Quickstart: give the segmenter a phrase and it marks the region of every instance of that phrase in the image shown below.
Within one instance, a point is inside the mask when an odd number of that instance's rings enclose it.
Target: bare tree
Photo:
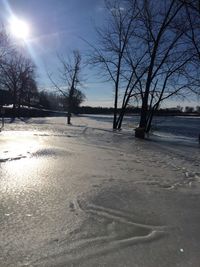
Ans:
[[[123,108],[123,114],[125,110],[124,107],[126,100],[126,98],[129,94],[129,99],[132,92],[131,88],[134,88],[133,84],[134,72],[134,68],[130,69],[125,58],[134,30],[134,23],[137,16],[137,11],[135,7],[133,8],[128,5],[124,7],[120,5],[120,2],[116,2],[106,1],[105,9],[108,14],[108,19],[107,24],[103,27],[96,29],[98,36],[98,45],[92,46],[92,55],[90,58],[90,63],[94,66],[101,66],[101,74],[103,70],[104,77],[107,76],[106,80],[111,82],[114,86],[114,110],[113,125],[113,129],[117,129],[120,122],[123,116],[118,116],[119,110],[120,94],[125,95],[122,106]],[[137,1],[133,1],[134,2],[135,6]]]
[[[52,77],[52,75],[48,74],[50,80],[58,92],[60,92],[65,98],[67,102],[67,108],[68,112],[67,119],[67,124],[71,124],[71,115],[74,111],[75,103],[81,104],[79,103],[84,100],[85,96],[84,95],[80,90],[79,88],[81,84],[80,76],[81,70],[81,56],[78,50],[74,50],[72,56],[66,59],[62,56],[58,56],[59,61],[60,65],[59,73],[61,82],[59,85],[57,81],[56,83]]]
[[[190,49],[190,53],[193,54],[194,58],[193,65],[190,67],[192,67],[193,75],[190,76],[190,80],[191,78],[196,86],[193,89],[198,96],[200,95],[200,1],[196,0],[192,0],[190,1],[186,1],[184,2],[186,14],[186,16],[185,16],[188,21],[190,30],[186,33],[186,36],[191,45]]]
[[[189,68],[189,64],[193,61],[193,56],[187,52],[188,48],[187,44],[183,44],[185,34],[188,30],[188,24],[183,22],[184,3],[174,0],[168,0],[160,1],[155,5],[154,1],[140,0],[138,6],[138,8],[140,13],[138,23],[132,41],[140,43],[140,50],[144,50],[147,51],[145,58],[146,73],[142,77],[140,81],[141,101],[141,113],[139,129],[136,129],[136,137],[142,137],[150,130],[153,117],[155,112],[163,101],[184,91],[191,85],[187,75]],[[139,58],[143,58],[143,54],[138,51]],[[140,72],[137,68],[137,76],[140,76]]]
[[[173,0],[167,0],[159,1],[155,6],[155,1],[151,0],[129,0],[123,8],[120,4],[120,1],[113,4],[112,2],[106,2],[106,9],[108,13],[108,21],[106,26],[96,30],[99,37],[99,45],[93,47],[93,53],[90,62],[94,65],[101,65],[109,80],[113,82],[115,90],[114,108],[113,129],[120,129],[122,124],[123,118],[130,101],[134,100],[141,104],[141,112],[139,129],[136,129],[136,137],[143,137],[150,131],[153,117],[162,102],[171,97],[177,97],[185,94],[196,85],[191,78],[192,74],[192,65],[194,61],[194,54],[190,53],[191,47],[186,38],[186,34],[190,31],[190,27],[189,22],[184,20],[185,16],[185,1]],[[121,102],[121,107],[119,111],[119,97]]]
[[[28,99],[33,91],[37,91],[37,88],[35,80],[35,67],[31,60],[26,58],[20,54],[16,51],[13,51],[11,55],[8,57],[6,59],[0,66],[1,76],[1,85],[4,89],[9,90],[12,95],[13,101],[13,109],[16,109],[16,107],[20,108],[21,104],[25,103],[25,99]]]
[[[38,89],[36,79],[35,80],[34,66],[31,67],[31,64],[28,69],[28,65],[26,69],[22,74],[21,77],[21,85],[19,102],[19,109],[21,104],[29,105],[27,106],[30,107],[33,101],[34,104],[34,99],[38,97]]]
[[[9,37],[3,25],[0,31],[0,85],[2,90],[4,78],[5,74],[3,70],[8,60],[8,58],[13,52],[13,50],[10,41]]]
[[[6,59],[6,58],[13,50],[13,46],[12,46],[8,35],[4,27],[2,25],[2,28],[0,30],[0,65],[4,63]]]
[[[13,109],[15,109],[17,105],[20,109],[20,105],[26,102],[30,104],[31,96],[37,92],[37,86],[35,76],[35,67],[31,60],[22,55],[18,50],[18,47],[12,43],[12,42],[3,26],[0,32],[0,83],[1,89],[5,89],[5,90],[9,91],[12,96]]]

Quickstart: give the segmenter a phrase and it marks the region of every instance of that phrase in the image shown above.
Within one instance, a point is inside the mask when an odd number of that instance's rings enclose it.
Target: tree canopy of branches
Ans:
[[[90,63],[102,66],[110,81],[114,82],[115,93],[114,108],[113,129],[120,129],[125,112],[131,100],[137,101],[141,106],[141,111],[139,129],[136,130],[136,137],[143,137],[150,131],[152,120],[156,110],[160,107],[161,103],[171,97],[187,96],[192,93],[199,93],[199,81],[198,77],[199,69],[199,61],[197,64],[197,58],[199,51],[199,19],[194,23],[194,13],[197,12],[194,8],[194,1],[172,0],[164,0],[156,2],[152,0],[131,0],[124,2],[124,6],[120,6],[120,1],[113,4],[110,2],[106,2],[106,7],[108,14],[108,23],[103,27],[97,30],[99,38],[99,45],[93,47],[93,52]],[[119,103],[121,103],[120,111],[118,108]]]
[[[22,104],[30,105],[31,98],[37,93],[37,86],[35,76],[35,67],[31,60],[22,55],[12,43],[7,34],[3,29],[0,33],[0,86],[2,90],[6,90],[10,92],[12,96],[14,110],[17,106],[19,109]]]
[[[108,13],[108,20],[106,24],[101,28],[97,28],[98,40],[98,46],[92,46],[93,53],[89,60],[89,62],[93,65],[101,66],[101,72],[104,71],[104,74],[106,74],[107,80],[111,81],[114,86],[114,108],[113,129],[117,129],[118,125],[118,117],[117,117],[119,102],[119,96],[120,90],[123,90],[125,95],[128,94],[128,89],[132,87],[133,71],[132,72],[127,68],[126,55],[133,33],[134,25],[134,21],[137,16],[137,10],[130,8],[126,10],[120,6],[118,2],[113,3],[106,1],[106,9]]]
[[[55,110],[53,111],[59,110],[63,110],[64,102],[65,100],[63,96],[54,92],[50,92],[46,90],[41,90],[38,94],[39,101],[38,102],[39,106],[46,109]]]
[[[50,92],[46,90],[43,90],[38,93],[39,102],[38,100],[38,102],[39,106],[46,109],[54,110],[54,111],[58,110],[62,111],[67,110],[68,106],[68,97],[61,94],[57,92]],[[82,92],[79,92],[81,91],[75,89],[74,94],[74,96],[72,100],[73,102],[72,104],[74,113],[78,113],[79,108],[80,104],[84,101]]]
[[[76,51],[73,51],[72,55],[67,58],[65,58],[62,56],[58,56],[60,67],[59,71],[60,83],[55,81],[52,77],[52,75],[48,75],[55,89],[63,95],[65,99],[65,105],[67,109],[68,112],[67,121],[68,124],[71,124],[71,114],[74,113],[76,107],[78,107],[85,99],[85,95],[81,92],[80,88],[81,84],[81,80],[80,76],[81,72],[81,56],[78,50],[74,50]]]

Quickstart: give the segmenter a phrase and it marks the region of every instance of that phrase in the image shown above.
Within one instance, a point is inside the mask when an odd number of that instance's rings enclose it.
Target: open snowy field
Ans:
[[[115,133],[111,129],[111,123],[88,117],[74,117],[72,126],[66,126],[66,118],[37,118],[24,121],[17,119],[11,123],[7,119],[4,130],[0,134],[0,267],[39,266],[51,267],[78,266],[112,266],[155,267],[200,267],[200,262],[200,161],[200,148],[198,144],[157,137],[145,141],[134,138],[132,129]]]

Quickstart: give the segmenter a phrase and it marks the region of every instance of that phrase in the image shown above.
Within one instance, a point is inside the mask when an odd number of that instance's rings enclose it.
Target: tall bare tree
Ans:
[[[137,137],[144,138],[145,134],[149,132],[151,127],[153,116],[162,103],[169,98],[184,95],[194,90],[196,80],[190,78],[194,75],[193,69],[194,55],[191,51],[191,42],[188,41],[187,35],[191,30],[189,20],[185,20],[185,3],[189,1],[175,0],[167,0],[157,1],[156,5],[154,0],[129,0],[125,7],[121,9],[120,1],[114,5],[107,5],[110,14],[109,23],[105,28],[101,28],[98,32],[101,40],[100,47],[95,47],[93,59],[92,63],[102,64],[107,72],[110,80],[114,82],[115,88],[115,108],[113,126],[114,129],[120,129],[126,109],[131,100],[134,99],[141,104],[141,111],[139,128],[135,132]],[[119,94],[119,90],[122,95],[122,105],[117,119],[117,105]]]
[[[10,41],[9,37],[4,27],[2,25],[2,28],[0,30],[0,85],[2,90],[2,83],[4,79],[4,75],[3,68],[4,68],[6,63],[7,63],[8,58],[13,52],[13,50]]]
[[[113,129],[118,129],[119,119],[118,115],[119,111],[120,97],[121,94],[127,94],[132,84],[134,72],[129,70],[125,58],[126,52],[127,54],[129,44],[134,31],[134,23],[137,16],[137,11],[136,9],[126,5],[126,7],[120,5],[120,2],[116,2],[106,1],[105,8],[108,15],[108,19],[106,24],[100,28],[96,29],[98,37],[98,45],[92,46],[92,55],[90,58],[90,63],[96,66],[101,67],[101,74],[103,70],[104,78],[106,75],[106,80],[111,82],[114,86],[114,110],[113,125]],[[132,2],[136,4],[136,0]]]
[[[136,136],[140,137],[144,137],[145,132],[149,132],[153,116],[155,112],[163,101],[184,91],[191,85],[187,75],[189,70],[189,66],[193,60],[193,56],[188,51],[188,46],[185,42],[185,34],[188,30],[188,23],[183,23],[184,3],[176,0],[168,0],[160,1],[155,5],[154,1],[149,1],[143,0],[139,2],[138,7],[140,11],[139,22],[135,33],[132,40],[136,42],[141,42],[141,49],[144,49],[148,51],[145,60],[145,64],[147,68],[146,74],[142,77],[141,86],[141,113],[139,129],[136,132]]]
[[[16,107],[20,108],[20,105],[24,103],[24,100],[30,96],[31,91],[37,91],[35,79],[35,67],[31,60],[26,58],[20,54],[16,51],[13,51],[11,55],[3,62],[0,67],[1,77],[1,86],[12,94],[13,102],[13,109],[16,109]]]
[[[190,30],[186,33],[186,37],[188,38],[188,42],[191,44],[190,53],[194,55],[194,59],[192,67],[193,75],[189,77],[193,80],[196,86],[195,91],[199,96],[200,94],[200,1],[196,0],[192,0],[190,1],[186,1],[184,2],[186,14],[185,18],[188,20]]]
[[[59,92],[64,96],[67,101],[67,108],[68,112],[67,119],[67,124],[71,124],[71,115],[74,111],[74,107],[76,103],[80,104],[80,101],[83,101],[85,97],[83,93],[80,91],[81,79],[80,75],[81,71],[81,56],[79,51],[75,50],[74,52],[73,50],[72,56],[65,58],[62,56],[58,56],[59,62],[60,64],[59,75],[61,79],[61,83],[59,85],[52,77],[52,75],[49,75],[49,78],[54,86],[57,90]]]
[[[17,105],[19,109],[21,104],[29,103],[30,104],[31,96],[37,93],[37,87],[35,73],[35,66],[32,61],[24,56],[18,51],[18,46],[14,45],[4,27],[0,31],[0,88],[9,91],[12,96],[13,108],[14,110]]]
[[[5,62],[6,58],[13,50],[13,46],[12,46],[8,35],[4,27],[3,26],[0,30],[0,64],[3,64]]]

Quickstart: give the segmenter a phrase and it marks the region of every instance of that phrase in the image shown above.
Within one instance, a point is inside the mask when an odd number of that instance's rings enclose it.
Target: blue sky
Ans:
[[[13,14],[18,17],[25,20],[30,26],[30,37],[27,43],[20,45],[27,47],[34,61],[38,68],[38,79],[39,87],[43,89],[49,89],[51,84],[47,76],[47,72],[56,73],[58,66],[56,54],[59,52],[60,54],[67,55],[75,49],[79,49],[84,56],[89,47],[81,38],[85,39],[91,43],[94,44],[96,40],[95,25],[101,25],[105,19],[104,0],[0,0],[0,22],[6,26],[11,15]],[[113,94],[112,85],[101,82],[98,78],[98,74],[93,70],[89,69],[85,69],[82,75],[84,76],[85,86],[84,92],[87,97],[87,101],[83,104],[88,104],[94,106],[113,106]],[[185,105],[191,105],[194,103],[182,103],[172,102],[166,105],[175,106],[178,104]]]
[[[8,22],[9,18],[12,14],[26,21],[30,27],[30,37],[27,44],[20,44],[23,46],[27,46],[34,61],[38,68],[38,79],[39,87],[43,89],[47,89],[52,86],[47,76],[47,72],[56,73],[58,66],[57,53],[68,55],[75,49],[79,49],[82,53],[84,55],[88,49],[88,46],[81,38],[85,39],[91,43],[95,43],[95,25],[101,25],[104,20],[104,14],[103,10],[104,4],[104,0],[20,0],[0,0],[0,4],[1,8],[0,13],[0,21],[6,26]],[[104,105],[102,106],[112,106],[113,100],[112,86],[101,82],[96,72],[88,69],[84,69],[82,74],[85,85],[83,90],[87,97],[86,103],[94,106]]]

